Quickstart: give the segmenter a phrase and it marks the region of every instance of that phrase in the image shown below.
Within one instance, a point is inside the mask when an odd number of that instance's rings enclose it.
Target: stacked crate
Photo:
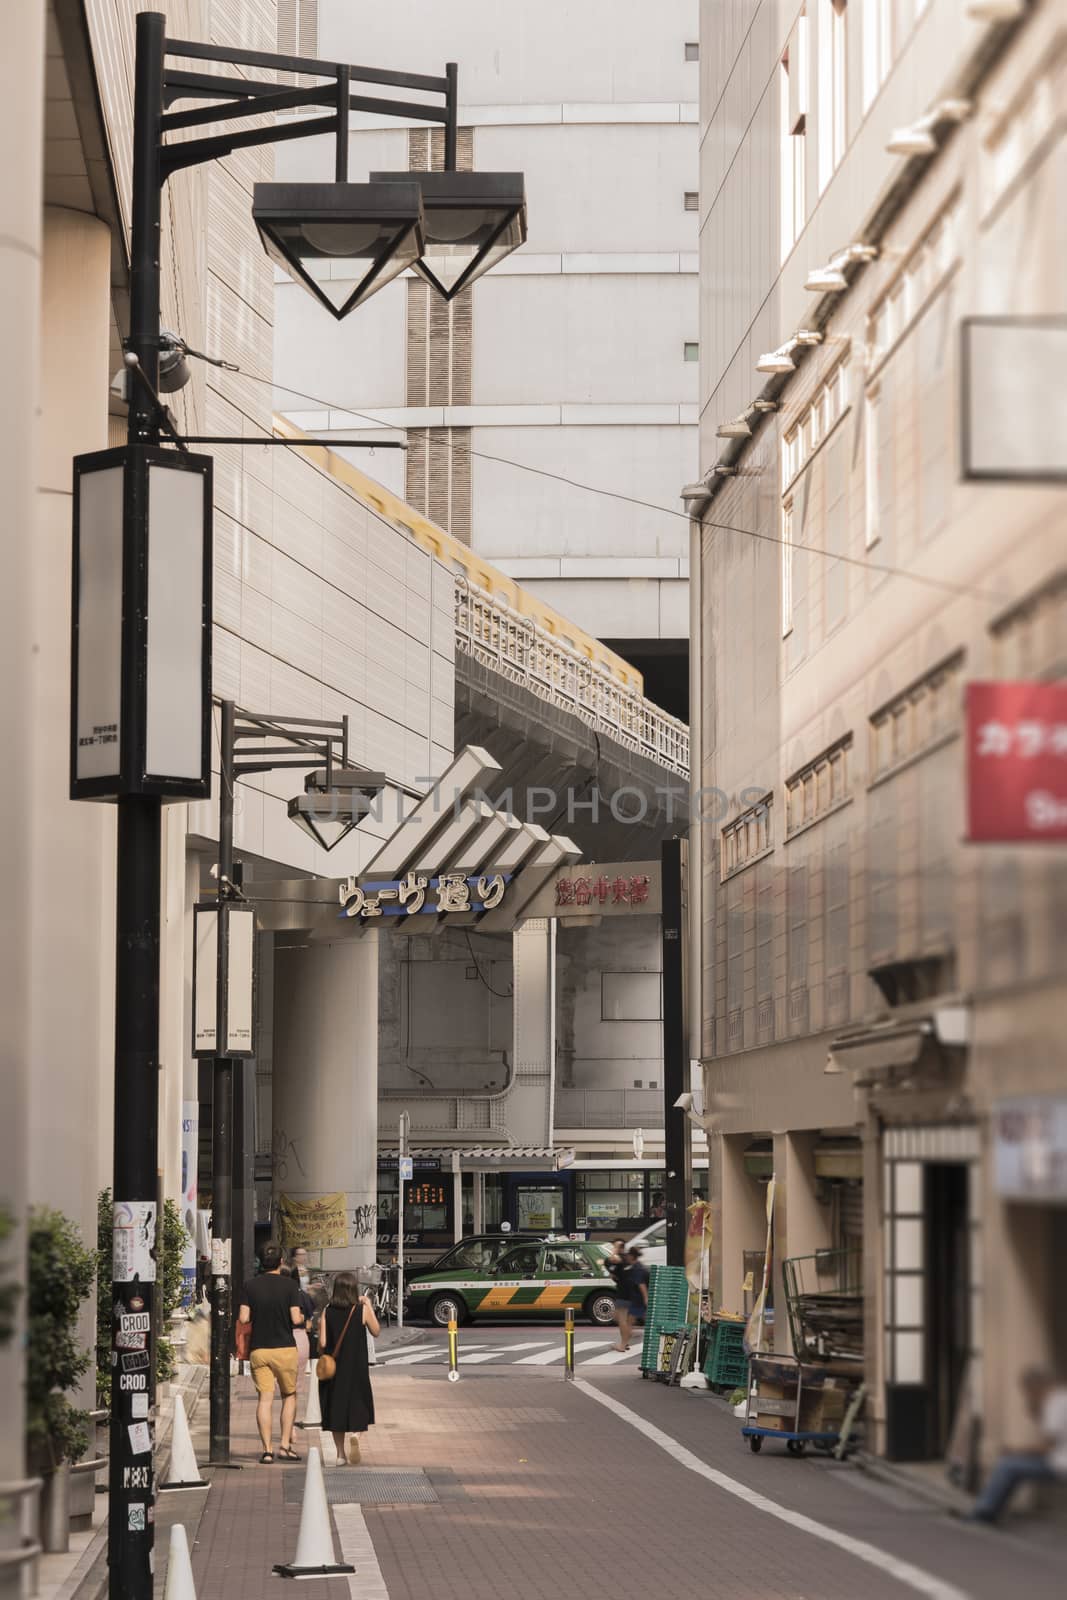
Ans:
[[[649,1294],[640,1367],[643,1372],[657,1372],[660,1338],[665,1332],[672,1332],[684,1326],[686,1322],[690,1289],[684,1268],[656,1264],[650,1268]]]
[[[748,1378],[748,1361],[743,1345],[745,1326],[743,1321],[716,1317],[713,1322],[703,1371],[712,1387],[728,1390],[747,1387]]]

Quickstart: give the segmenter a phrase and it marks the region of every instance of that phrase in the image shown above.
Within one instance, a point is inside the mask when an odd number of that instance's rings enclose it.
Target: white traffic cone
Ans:
[[[319,1393],[319,1387],[317,1373],[317,1361],[312,1366],[305,1408],[305,1414],[303,1419],[295,1425],[302,1428],[321,1427],[322,1420]]]
[[[196,1600],[196,1596],[186,1530],[182,1524],[174,1524],[170,1531],[169,1553],[164,1595],[164,1600]]]
[[[355,1571],[353,1566],[335,1561],[330,1514],[319,1450],[313,1447],[308,1452],[304,1493],[296,1553],[292,1563],[274,1566],[273,1571],[280,1576],[293,1579],[351,1573]]]
[[[172,1431],[172,1440],[170,1464],[170,1479],[158,1485],[159,1490],[206,1489],[210,1486],[201,1476],[196,1458],[182,1396],[176,1395]]]

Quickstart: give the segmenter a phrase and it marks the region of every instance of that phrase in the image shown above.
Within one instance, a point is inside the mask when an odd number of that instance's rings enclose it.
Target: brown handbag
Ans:
[[[332,1380],[336,1374],[337,1366],[336,1360],[356,1307],[352,1305],[333,1354],[322,1351],[317,1358],[316,1371],[317,1378],[320,1382]]]

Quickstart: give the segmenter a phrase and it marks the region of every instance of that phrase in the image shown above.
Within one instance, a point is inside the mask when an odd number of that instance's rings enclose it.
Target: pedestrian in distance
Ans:
[[[276,1384],[281,1396],[280,1437],[279,1455],[283,1460],[294,1461],[300,1458],[291,1443],[296,1411],[298,1360],[296,1331],[304,1322],[295,1279],[282,1274],[282,1249],[272,1242],[262,1248],[260,1275],[246,1282],[242,1291],[239,1320],[243,1324],[252,1323],[250,1365],[258,1397],[256,1417],[263,1450],[260,1459],[261,1464],[273,1464],[272,1433],[273,1400]]]
[[[282,1266],[281,1275],[289,1278],[296,1285],[299,1304],[302,1316],[301,1324],[295,1328],[294,1333],[298,1355],[298,1373],[307,1367],[310,1357],[310,1326],[315,1314],[315,1306],[311,1295],[302,1287],[295,1266]]]
[[[353,1437],[346,1456],[346,1435],[358,1435],[367,1431],[374,1422],[374,1404],[369,1372],[368,1335],[378,1336],[380,1325],[369,1296],[360,1293],[358,1279],[354,1272],[342,1271],[334,1278],[331,1301],[322,1314],[319,1321],[320,1377],[319,1390],[323,1432],[330,1432],[333,1437],[338,1465],[357,1464],[361,1458],[358,1437]],[[328,1378],[321,1377],[323,1356],[331,1358],[335,1368]]]
[[[642,1264],[640,1248],[634,1247],[627,1252],[628,1269],[629,1311],[629,1326],[631,1334],[634,1324],[644,1327],[648,1300],[649,1270]]]
[[[1004,1454],[994,1466],[988,1481],[967,1519],[973,1522],[991,1523],[996,1521],[1022,1483],[1030,1481],[1040,1482],[1067,1481],[1067,1386],[1044,1369],[1032,1368],[1023,1372],[1020,1382],[1029,1416],[1041,1432],[1041,1444],[1025,1452]]]
[[[620,1351],[627,1349],[632,1330],[630,1322],[629,1307],[630,1303],[629,1268],[625,1240],[621,1238],[612,1241],[612,1253],[605,1264],[615,1283],[616,1323],[619,1330],[619,1343],[614,1348]]]

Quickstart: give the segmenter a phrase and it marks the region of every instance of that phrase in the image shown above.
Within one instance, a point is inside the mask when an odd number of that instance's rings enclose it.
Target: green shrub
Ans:
[[[90,1366],[91,1352],[77,1343],[76,1329],[80,1305],[91,1294],[96,1268],[96,1254],[85,1247],[78,1228],[60,1212],[44,1208],[31,1212],[28,1230],[27,1412],[26,1417],[27,1450],[34,1471],[51,1471],[62,1462],[79,1459],[88,1441],[88,1416],[65,1399]]]
[[[182,1275],[182,1260],[188,1237],[179,1207],[173,1199],[167,1199],[164,1203],[160,1245],[157,1251],[161,1308],[161,1328],[168,1327],[170,1318],[180,1305],[183,1284]],[[176,1370],[172,1341],[161,1332],[157,1342],[157,1382],[164,1382],[173,1377]]]

